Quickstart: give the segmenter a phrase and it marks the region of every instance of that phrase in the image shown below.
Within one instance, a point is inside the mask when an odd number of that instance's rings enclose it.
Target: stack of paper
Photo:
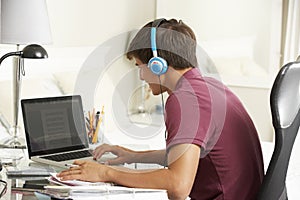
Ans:
[[[6,169],[7,176],[50,176],[51,174],[52,173],[56,171],[51,167],[37,167],[27,166],[21,167],[11,166],[7,166]]]
[[[51,173],[51,175],[48,179],[49,182],[59,185],[68,186],[92,186],[107,185],[111,185],[111,183],[99,182],[91,182],[76,180],[72,180],[62,181],[58,176],[57,178],[57,173]]]
[[[82,181],[75,180],[67,181],[61,181],[54,172],[49,180],[51,183],[55,183],[59,185],[50,185],[44,187],[46,193],[51,194],[62,197],[68,197],[74,200],[79,199],[85,198],[85,200],[91,199],[95,199],[99,200],[103,199],[107,200],[108,199],[112,200],[116,199],[117,200],[121,199],[124,200],[128,199],[141,200],[168,200],[167,194],[165,190],[153,189],[132,188],[117,186],[115,186],[109,183],[99,182],[94,183]]]
[[[97,185],[87,186],[49,186],[45,186],[46,192],[50,194],[55,194],[61,197],[68,197],[74,199],[80,199],[85,198],[85,200],[90,199],[117,199],[115,200],[124,199],[122,200],[128,199],[153,200],[153,199],[158,200],[168,200],[167,194],[165,190],[150,189],[132,188],[116,186],[108,185],[103,185],[95,186]]]

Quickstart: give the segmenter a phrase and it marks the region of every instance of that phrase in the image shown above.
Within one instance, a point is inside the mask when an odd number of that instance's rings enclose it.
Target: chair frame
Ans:
[[[286,178],[290,157],[295,139],[297,135],[300,124],[300,62],[292,62],[283,66],[278,73],[271,90],[270,101],[273,125],[275,132],[275,147],[268,168],[258,195],[258,200],[288,200],[286,185]]]

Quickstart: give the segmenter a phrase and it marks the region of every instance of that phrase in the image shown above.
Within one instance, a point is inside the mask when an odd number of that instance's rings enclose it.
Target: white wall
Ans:
[[[261,140],[266,141],[273,141],[274,134],[271,117],[270,104],[270,89],[268,88],[257,88],[249,87],[233,86],[229,86],[232,91],[238,96],[246,108],[252,119],[258,131]]]
[[[113,36],[130,30],[138,28],[154,18],[155,12],[155,1],[153,0],[142,1],[136,0],[125,0],[127,1],[113,0],[108,1],[106,0],[47,0],[48,9],[52,32],[53,40],[54,41],[53,45],[58,46],[82,46],[87,45],[87,46],[100,44]]]

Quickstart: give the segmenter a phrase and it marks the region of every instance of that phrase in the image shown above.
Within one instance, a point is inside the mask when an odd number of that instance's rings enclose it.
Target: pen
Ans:
[[[90,125],[88,121],[84,122],[86,123],[86,126],[89,132],[91,130],[90,127]]]
[[[95,121],[95,128],[97,126],[100,114],[100,111],[98,111],[96,112]]]
[[[79,167],[79,165],[72,164],[66,163],[65,166],[68,167]]]

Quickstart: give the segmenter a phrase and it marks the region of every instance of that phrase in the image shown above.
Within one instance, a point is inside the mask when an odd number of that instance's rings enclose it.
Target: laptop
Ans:
[[[73,95],[71,96],[65,96],[29,99],[22,99],[21,104],[24,124],[28,154],[30,159],[37,162],[43,163],[65,168],[69,164],[73,163],[74,160],[80,159],[93,160],[86,130],[81,95]],[[103,156],[98,162],[103,162],[110,158]]]

